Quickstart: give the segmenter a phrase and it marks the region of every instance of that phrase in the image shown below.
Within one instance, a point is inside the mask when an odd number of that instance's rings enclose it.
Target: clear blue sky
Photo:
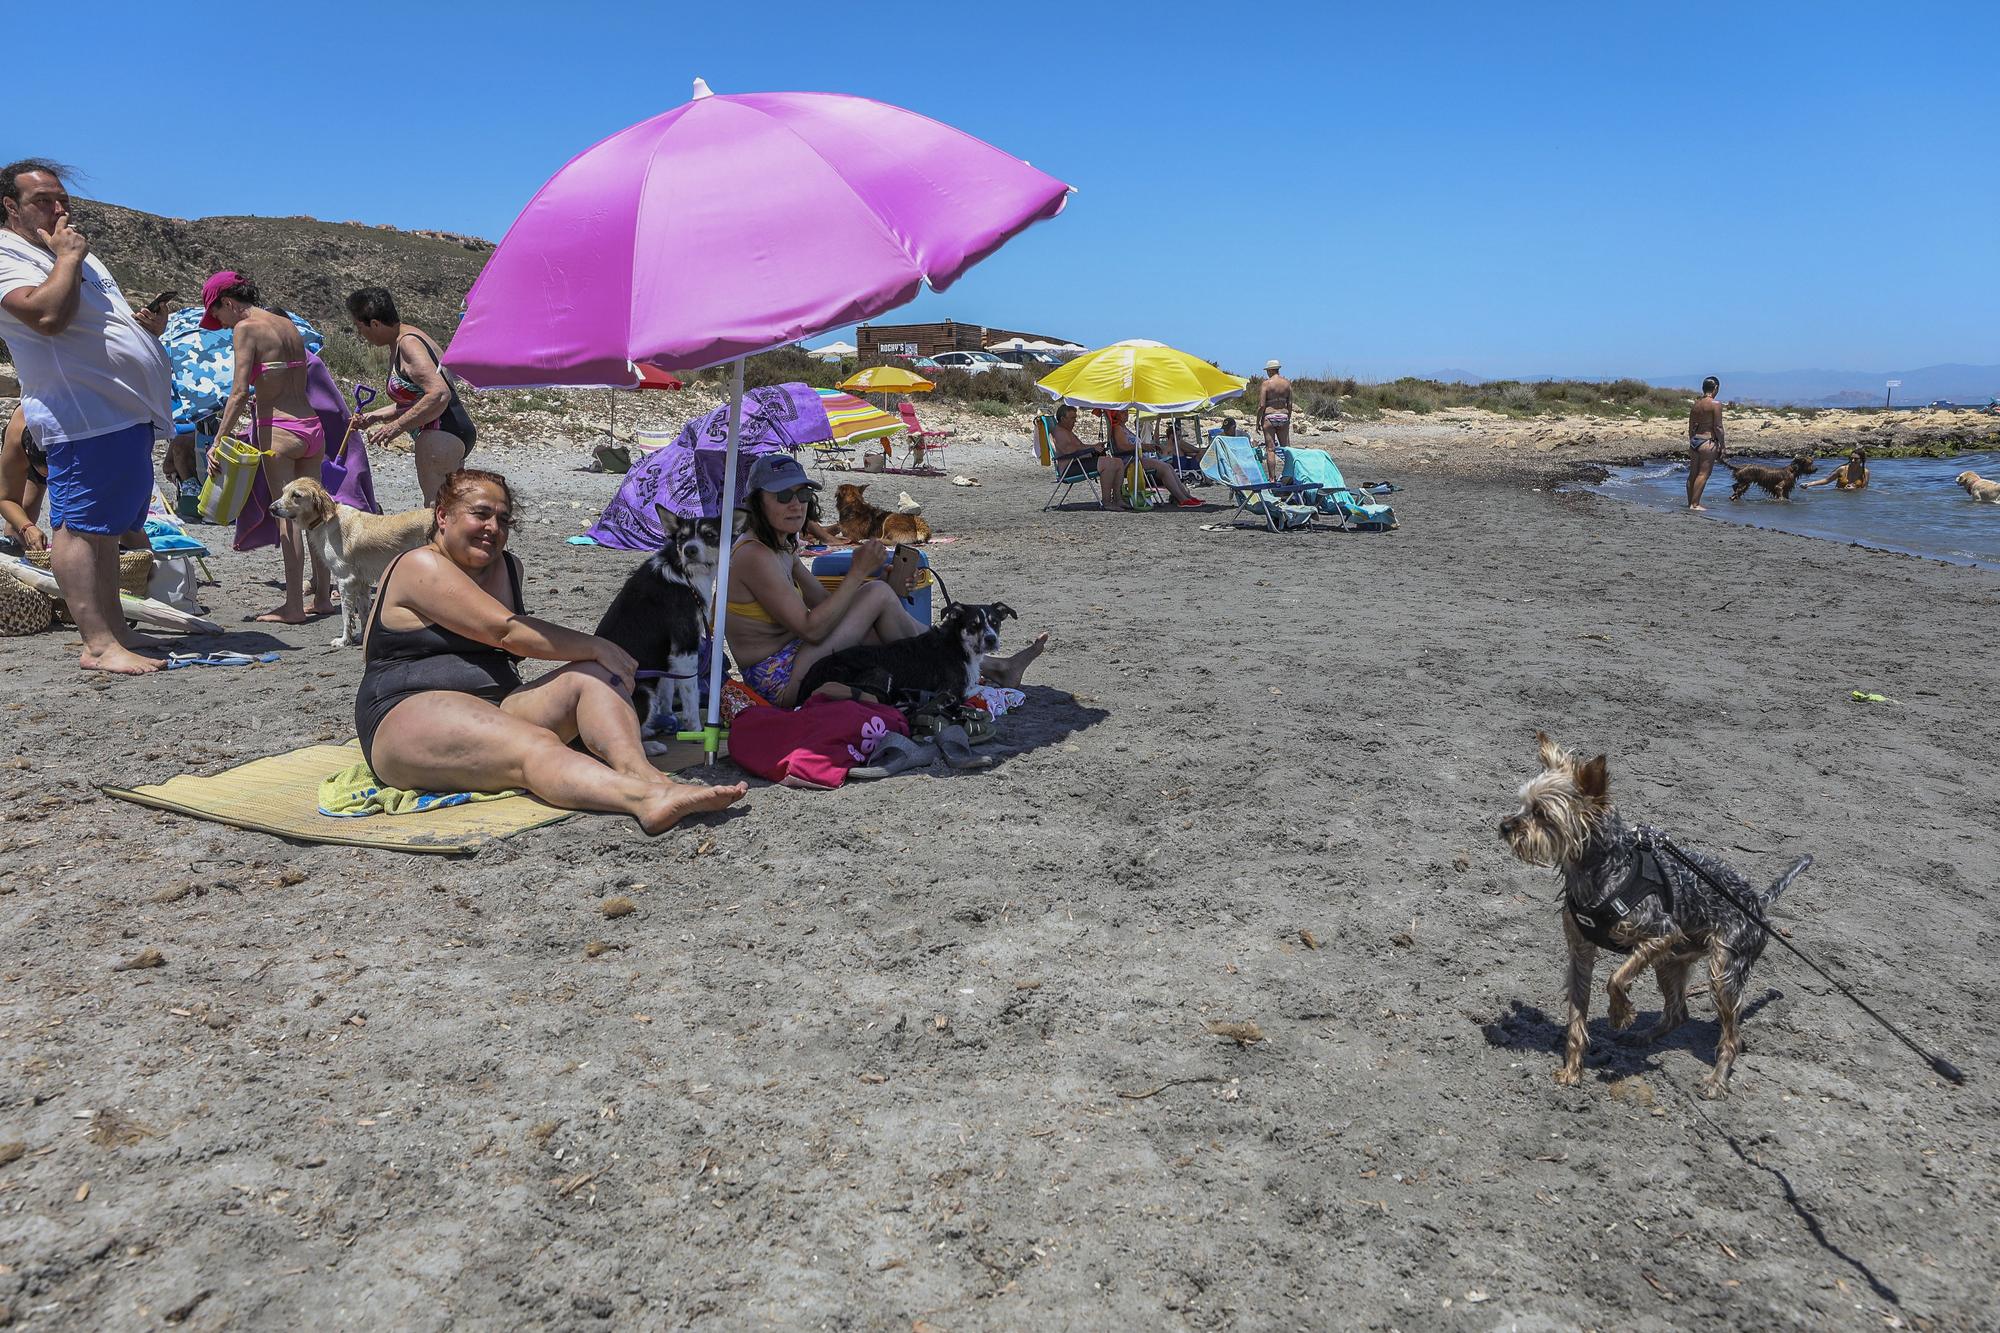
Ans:
[[[499,236],[536,187],[575,150],[685,99],[696,74],[722,92],[811,88],[858,93],[922,111],[1007,148],[1077,187],[1066,214],[1016,240],[942,296],[924,295],[905,313],[1045,331],[1088,343],[1152,336],[1245,370],[1276,354],[1296,373],[1667,374],[1715,368],[1905,368],[1941,361],[2000,363],[2000,17],[1987,5],[1481,5],[855,4],[348,3],[176,5],[117,1],[49,10],[42,51],[27,12],[12,27],[0,155],[53,155],[89,172],[79,192],[170,216],[298,213]],[[232,114],[225,99],[249,94],[274,108],[253,120]]]

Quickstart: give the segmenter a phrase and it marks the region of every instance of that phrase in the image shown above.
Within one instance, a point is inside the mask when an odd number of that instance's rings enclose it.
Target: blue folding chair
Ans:
[[[1315,486],[1271,480],[1259,452],[1247,436],[1217,436],[1203,456],[1202,469],[1206,476],[1228,488],[1237,505],[1231,521],[1242,515],[1261,520],[1273,532],[1298,530],[1310,527],[1317,511],[1310,498]]]
[[[1386,531],[1397,526],[1391,505],[1374,501],[1367,493],[1350,488],[1334,460],[1324,450],[1288,449],[1284,477],[1286,482],[1314,487],[1314,492],[1308,499],[1321,513],[1335,517],[1340,527],[1369,531]]]
[[[1043,508],[1045,512],[1066,500],[1069,490],[1080,483],[1092,486],[1092,501],[1099,508],[1103,507],[1101,491],[1098,487],[1097,453],[1095,449],[1064,455],[1055,453],[1054,438],[1055,420],[1052,414],[1040,414],[1035,419],[1035,447],[1039,461],[1055,470],[1054,488]]]

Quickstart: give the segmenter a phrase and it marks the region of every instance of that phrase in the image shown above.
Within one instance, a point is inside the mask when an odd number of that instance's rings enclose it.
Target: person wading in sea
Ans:
[[[1692,405],[1688,425],[1690,449],[1689,473],[1687,487],[1687,508],[1693,512],[1706,512],[1700,500],[1715,463],[1721,458],[1725,445],[1722,406],[1716,398],[1720,380],[1710,375],[1702,382],[1702,396]]]

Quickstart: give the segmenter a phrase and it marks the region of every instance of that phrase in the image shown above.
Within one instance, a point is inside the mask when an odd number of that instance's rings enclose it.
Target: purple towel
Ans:
[[[374,496],[365,438],[358,430],[352,439],[347,438],[349,413],[336,381],[317,355],[308,354],[307,398],[323,426],[326,448],[321,467],[321,482],[336,501],[370,513],[382,512]],[[260,467],[239,518],[232,547],[239,552],[279,543],[278,522],[268,509],[272,499],[266,477]]]

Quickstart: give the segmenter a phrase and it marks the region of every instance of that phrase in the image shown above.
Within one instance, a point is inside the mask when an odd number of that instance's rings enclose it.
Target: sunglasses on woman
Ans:
[[[768,492],[778,504],[789,504],[805,499],[813,488],[803,484],[783,490]]]

